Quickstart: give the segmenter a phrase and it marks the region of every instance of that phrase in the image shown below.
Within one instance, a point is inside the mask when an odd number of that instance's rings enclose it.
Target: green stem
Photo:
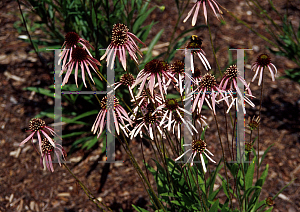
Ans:
[[[215,119],[216,124],[218,132],[219,138],[220,143],[223,157],[224,163],[225,174],[226,180],[227,183],[226,183],[228,191],[229,192],[230,192],[229,187],[229,181],[227,171],[227,167],[226,165],[227,161],[226,159],[224,150],[221,138],[220,130],[219,129],[218,122],[216,116],[212,110],[213,115]],[[230,197],[230,205],[232,205],[232,200],[231,195],[229,195]]]
[[[209,21],[207,21],[207,25],[209,30],[210,39],[211,43],[211,45],[213,52],[216,63],[221,76],[222,77],[223,76],[221,70],[217,59],[216,54],[213,43],[212,35],[211,30],[209,23]]]
[[[19,9],[21,14],[23,23],[25,28],[31,44],[34,50],[40,61],[45,69],[47,68],[45,63],[43,59],[36,48],[35,47],[35,46],[33,42],[30,34],[28,30],[24,15],[20,5],[20,1],[18,0],[17,0]]]
[[[112,211],[112,210],[102,202],[100,201],[93,195],[92,194],[85,186],[75,175],[64,162],[63,164],[64,166],[68,171],[74,178],[82,188],[83,189],[85,193],[91,201],[95,204],[96,204],[96,206],[104,211],[102,207],[97,203],[99,203],[109,211],[113,212]]]
[[[258,132],[257,147],[258,156],[257,157],[257,182],[259,178],[259,153],[260,155],[259,150],[260,135],[259,131],[260,127],[260,125],[258,125],[258,130],[257,128]],[[260,99],[259,115],[259,118],[261,118],[262,100],[263,100],[263,85],[264,83],[263,78],[263,74],[262,76],[261,92]]]

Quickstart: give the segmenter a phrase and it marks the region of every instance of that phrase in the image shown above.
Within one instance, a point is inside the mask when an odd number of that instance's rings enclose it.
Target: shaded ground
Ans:
[[[75,181],[66,170],[55,165],[55,173],[50,173],[42,170],[39,165],[39,157],[32,146],[28,144],[21,148],[17,145],[29,134],[21,130],[28,125],[30,119],[41,111],[53,106],[53,100],[22,89],[29,86],[46,86],[53,83],[53,77],[42,66],[34,53],[29,53],[32,47],[18,38],[19,34],[13,25],[18,19],[19,12],[15,1],[1,1],[0,6],[0,66],[0,171],[0,211],[98,211],[97,207],[87,198],[81,188],[76,185]],[[262,113],[261,136],[262,143],[260,150],[265,150],[269,145],[275,144],[264,161],[270,165],[269,174],[263,192],[263,197],[275,195],[280,189],[295,177],[300,177],[300,130],[299,123],[300,85],[287,79],[277,79],[274,83],[266,76]],[[147,195],[139,178],[125,153],[122,149],[117,151],[117,156],[125,162],[110,165],[98,163],[104,156],[99,145],[89,151],[79,151],[73,154],[68,158],[74,162],[69,165],[74,173],[82,180],[95,196],[100,198],[116,211],[132,211],[131,203],[142,206],[149,204]],[[248,82],[253,75],[249,70],[249,66],[255,59],[258,54],[266,52],[265,43],[253,33],[241,26],[236,24],[232,18],[225,15],[226,24],[221,26],[216,19],[210,16],[215,47],[220,47],[217,54],[221,68],[226,67],[228,60],[228,48],[254,48],[248,54],[248,61],[246,65],[246,78]],[[167,8],[163,13],[156,9],[150,18],[154,20],[161,21],[151,33],[153,37],[161,28],[165,28],[161,43],[167,42],[176,22],[176,6],[163,0],[160,5],[164,4]],[[274,211],[287,211],[291,212],[300,210],[300,180],[298,179],[276,199]],[[219,0],[221,4],[257,29],[263,32],[264,28],[262,21],[247,13],[247,7],[239,0],[231,1]],[[208,120],[212,126],[205,137],[212,141],[210,150],[215,153],[217,161],[221,156],[217,133],[212,120]],[[278,68],[280,77],[284,74],[284,69],[293,68],[294,64],[281,57],[272,56],[273,62]],[[205,50],[209,61],[214,61],[209,42],[208,30],[204,29],[196,33],[204,39]],[[133,151],[137,158],[142,158],[140,143],[134,140],[131,145]],[[290,19],[297,25],[299,21],[299,6],[290,9],[294,15]],[[256,81],[250,86],[254,94],[259,100],[260,91]],[[259,101],[255,100],[256,108],[247,110],[249,115],[258,115]],[[153,157],[153,151],[144,146],[146,161]],[[186,24],[182,24],[177,33],[190,27],[191,18]],[[283,10],[285,5],[279,1],[273,1]],[[201,10],[198,20],[199,23],[204,21]],[[212,63],[212,68],[216,69],[216,64]],[[165,50],[157,48],[158,52]],[[52,119],[45,122],[51,123]]]

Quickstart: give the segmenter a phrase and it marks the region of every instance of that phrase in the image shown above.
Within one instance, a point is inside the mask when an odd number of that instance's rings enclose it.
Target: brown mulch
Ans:
[[[30,119],[41,111],[53,107],[53,99],[23,89],[30,86],[46,87],[53,84],[53,76],[41,64],[29,44],[18,38],[19,34],[14,26],[15,22],[20,20],[17,2],[8,0],[0,3],[0,107],[0,200],[0,211],[77,211],[98,211],[99,209],[90,201],[65,168],[60,168],[56,163],[54,166],[55,172],[51,173],[47,170],[42,170],[39,164],[39,157],[32,145],[28,143],[23,147],[19,147],[19,143],[29,134],[24,132]],[[266,77],[261,120],[261,152],[274,143],[263,164],[269,164],[269,174],[262,193],[263,198],[275,195],[279,190],[293,179],[298,178],[275,201],[274,211],[300,211],[300,128],[299,123],[300,111],[300,85],[288,79],[281,78],[284,74],[284,70],[295,67],[294,63],[282,57],[272,55],[273,63],[278,67],[279,76],[274,83],[270,77]],[[91,150],[87,151],[81,150],[74,153],[67,159],[73,162],[68,165],[77,176],[90,190],[95,196],[103,201],[115,211],[133,211],[131,204],[139,205],[148,209],[149,199],[145,190],[128,157],[122,148],[118,149],[116,154],[124,163],[109,164],[97,163],[105,158],[101,151],[101,143]],[[215,47],[219,47],[217,54],[221,68],[225,68],[228,64],[228,48],[248,48],[254,51],[247,51],[246,80],[250,81],[253,75],[248,67],[260,53],[268,52],[265,42],[243,26],[237,23],[226,13],[224,17],[226,24],[222,26],[213,16],[209,14]],[[149,33],[152,37],[164,27],[164,33],[160,41],[162,43],[168,42],[177,18],[176,6],[168,0],[158,1],[158,5],[165,5],[166,9],[162,12],[156,9],[151,16],[152,20],[161,22]],[[219,3],[261,32],[265,33],[262,21],[249,13],[247,5],[241,0],[218,0]],[[211,141],[210,149],[215,155],[217,161],[221,156],[217,133],[212,120],[208,120],[212,127],[207,132],[206,139]],[[214,61],[207,28],[193,33],[202,37],[208,61]],[[255,81],[250,87],[257,98],[254,102],[256,107],[247,111],[246,119],[249,115],[258,115],[260,89]],[[143,170],[141,147],[140,141],[133,140],[130,145]],[[291,14],[290,19],[295,25],[299,24],[300,11],[297,5],[290,9]],[[149,147],[144,146],[145,159],[149,162],[153,157],[153,152]],[[181,23],[177,34],[191,27],[191,17],[185,24]],[[286,6],[279,0],[273,1],[282,12]],[[204,21],[202,10],[199,12],[198,23]],[[265,1],[261,1],[268,11],[271,11]],[[216,63],[211,63],[213,69],[217,69]],[[46,56],[51,61],[52,54]],[[158,53],[166,49],[157,49]],[[145,43],[150,44],[151,38]]]

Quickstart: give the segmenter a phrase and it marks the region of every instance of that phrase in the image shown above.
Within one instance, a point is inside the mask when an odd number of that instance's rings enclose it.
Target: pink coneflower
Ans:
[[[271,58],[266,54],[262,54],[257,58],[256,62],[252,64],[251,70],[255,71],[256,72],[253,78],[252,77],[252,82],[254,81],[259,71],[260,71],[259,82],[258,81],[258,86],[260,86],[262,81],[263,75],[263,71],[265,67],[269,67],[268,68],[271,74],[272,80],[273,81],[275,81],[275,77],[277,74],[277,70],[274,64],[272,63],[271,62]],[[275,71],[275,75],[274,73]]]
[[[171,65],[170,70],[173,72],[174,76],[174,80],[176,81],[176,85],[177,87],[175,87],[178,91],[178,87],[179,87],[179,92],[181,96],[184,90],[184,89],[183,85],[185,76],[185,65],[183,61],[179,60],[177,60]],[[179,78],[176,78],[177,77]]]
[[[238,113],[239,111],[239,105],[238,107],[239,103],[242,107],[244,114],[246,114],[245,106],[244,101],[248,103],[251,107],[255,107],[254,103],[247,97],[255,98],[254,96],[247,94],[242,98],[244,99],[238,98],[237,97],[237,92],[232,90],[227,90],[229,91],[224,91],[224,98],[227,103],[227,98],[230,97],[232,102],[231,103],[228,107],[228,108],[226,112],[227,114],[235,103],[235,106]],[[217,101],[215,102],[220,102],[218,101]]]
[[[138,64],[138,59],[136,55],[136,51],[138,53],[140,57],[142,57],[142,53],[139,49],[134,40],[134,39],[145,46],[146,46],[143,42],[132,33],[130,32],[129,31],[128,27],[123,24],[117,23],[119,24],[114,24],[112,32],[112,40],[105,53],[99,60],[103,60],[107,55],[107,59],[110,58],[110,57],[113,52],[113,59],[114,61],[116,55],[117,55],[125,71],[126,69],[126,51],[124,50],[127,50],[131,58],[132,59]]]
[[[137,123],[133,130],[130,133],[130,139],[136,137],[139,133],[142,138],[142,128],[144,127],[149,134],[150,137],[153,141],[154,137],[154,132],[156,128],[162,136],[163,135],[162,130],[159,124],[158,115],[156,114],[152,114],[153,111],[150,110],[142,117],[136,119],[136,123]]]
[[[202,75],[201,75],[202,73],[200,69],[196,67],[194,70],[194,73],[191,75],[193,76],[191,76],[187,74],[186,74],[191,81],[192,83],[192,85],[197,86],[199,85],[201,81]]]
[[[108,124],[108,131],[111,132],[110,125],[111,125],[110,114],[113,113],[114,120],[113,120],[118,136],[120,132],[120,128],[121,128],[126,136],[128,136],[126,131],[125,122],[123,121],[127,121],[132,127],[132,122],[124,108],[120,105],[119,106],[119,102],[117,98],[112,96],[113,95],[108,95],[108,98],[107,96],[103,97],[103,98],[100,103],[101,105],[101,109],[98,114],[98,115],[92,127],[91,131],[95,134],[99,128],[98,134],[98,138],[100,136],[103,131],[104,128],[107,120]],[[105,122],[105,117],[107,117],[107,119]]]
[[[137,101],[137,104],[140,106],[146,105],[146,106],[151,103],[156,104],[157,104],[161,105],[163,100],[161,96],[154,91],[153,92],[153,96],[151,96],[150,89],[148,88],[142,90],[141,95],[135,97],[135,99],[132,99],[131,102],[132,102],[137,106],[135,101]]]
[[[69,61],[71,60],[71,56],[74,48],[76,48],[78,44],[82,45],[84,49],[88,52],[88,54],[92,57],[91,53],[89,52],[88,48],[90,48],[94,50],[94,47],[86,40],[80,37],[77,33],[73,32],[68,32],[65,36],[65,41],[62,47],[63,49],[63,50],[60,54],[60,58],[58,62],[59,65],[62,60],[63,60],[62,68],[64,68],[65,65],[68,57],[69,57]]]
[[[219,20],[216,10],[221,14],[223,14],[223,13],[220,9],[218,5],[217,1],[213,0],[197,0],[197,1],[190,11],[189,12],[187,16],[184,20],[184,24],[191,15],[194,9],[195,9],[195,12],[192,21],[192,25],[193,27],[196,23],[197,17],[202,3],[203,6],[204,15],[205,19],[205,23],[207,24],[207,12],[206,3],[208,3],[210,7],[213,11],[218,20]]]
[[[205,147],[207,147],[206,143],[202,140],[201,139],[199,140],[194,140],[193,139],[192,144],[185,144],[182,146],[191,146],[191,149],[189,149],[182,154],[182,155],[175,159],[175,161],[177,161],[181,158],[187,153],[191,151],[193,152],[187,161],[185,165],[191,160],[191,166],[193,166],[194,161],[194,157],[199,153],[201,160],[202,166],[205,174],[207,170],[206,169],[205,160],[204,162],[203,154],[205,154],[205,155],[208,159],[214,163],[217,163],[206,154],[207,151],[211,156],[215,156]]]
[[[207,70],[211,69],[211,67],[208,61],[205,56],[206,55],[202,47],[202,39],[201,39],[197,36],[196,35],[192,35],[190,41],[187,45],[186,50],[189,49],[193,50],[191,52],[191,53],[197,55],[201,61],[205,68]],[[192,73],[194,73],[193,62],[193,56],[191,57]]]
[[[172,99],[166,99],[164,103],[157,107],[153,113],[154,114],[158,112],[161,112],[163,116],[162,120],[161,118],[160,126],[164,125],[165,123],[169,132],[171,130],[172,122],[174,118],[173,114],[175,114],[179,116],[179,118],[185,125],[192,135],[193,135],[192,131],[189,126],[189,124],[185,121],[181,112],[188,113],[186,114],[192,115],[190,112],[180,107],[176,99],[170,98]]]
[[[155,85],[155,78],[157,78],[159,89],[161,93],[162,98],[164,99],[164,93],[167,94],[167,86],[171,81],[173,78],[173,74],[167,64],[164,62],[154,59],[146,64],[143,70],[140,71],[135,82],[132,87],[133,89],[137,84],[141,83],[137,97],[141,94],[146,83],[148,80],[149,90],[152,97]],[[166,83],[167,79],[169,81]],[[147,79],[150,78],[149,80]]]
[[[98,68],[97,65],[101,66],[100,62],[89,55],[85,49],[81,47],[78,47],[74,48],[71,55],[71,59],[63,68],[60,73],[61,76],[64,71],[67,71],[62,84],[63,87],[68,81],[69,77],[71,74],[73,70],[73,69],[75,65],[75,80],[77,88],[78,88],[77,80],[78,76],[78,67],[80,64],[81,74],[82,72],[82,77],[85,87],[87,87],[85,80],[85,71],[86,71],[93,82],[95,84],[90,71],[90,66],[98,76],[102,79],[97,72]]]
[[[115,85],[114,90],[115,90],[122,85],[126,85],[124,86],[128,87],[129,93],[130,91],[131,98],[134,98],[131,87],[133,84],[135,80],[133,75],[129,73],[130,74],[123,74],[120,79],[121,80],[113,85]]]
[[[201,113],[197,111],[199,111],[199,107],[196,111],[195,117],[194,118],[195,122],[195,126],[196,128],[196,123],[198,123],[200,127],[201,127],[204,131],[205,127],[209,128],[209,126],[207,122],[206,123],[207,117],[201,114],[199,114]]]
[[[49,171],[54,172],[53,164],[52,163],[51,152],[54,152],[56,155],[58,159],[59,165],[61,166],[60,156],[62,155],[64,160],[65,160],[66,153],[62,146],[59,144],[57,142],[55,147],[52,146],[46,138],[43,138],[42,141],[42,149],[40,161],[42,168],[44,168],[44,161]]]
[[[44,121],[38,118],[34,118],[30,120],[29,128],[28,132],[29,131],[33,132],[25,139],[19,144],[20,146],[24,144],[29,140],[32,139],[32,143],[33,141],[33,137],[35,133],[37,134],[39,143],[40,150],[42,153],[42,141],[40,132],[44,135],[53,147],[55,147],[55,143],[54,142],[45,130],[46,129],[51,133],[49,134],[54,135],[58,136],[53,129],[47,126],[46,125]]]
[[[198,92],[193,104],[192,110],[193,112],[198,104],[199,112],[200,115],[203,104],[204,100],[205,100],[210,108],[211,109],[213,110],[214,114],[216,114],[215,111],[216,96],[221,95],[223,98],[222,90],[219,89],[217,85],[216,80],[214,76],[208,73],[201,78],[200,87],[195,90],[192,94],[196,92]],[[211,104],[209,103],[208,98],[211,98]],[[199,100],[201,94],[201,98],[199,102]],[[212,103],[212,107],[211,105]]]
[[[153,96],[154,97],[152,97],[148,88],[147,89],[142,91],[142,94],[138,97],[136,97],[130,101],[133,102],[134,109],[133,110],[134,115],[135,114],[137,114],[140,109],[143,115],[144,114],[148,111],[149,111],[149,107],[154,108],[154,104],[156,108],[159,105],[161,105],[163,100],[162,99],[160,95],[155,93],[155,91]]]
[[[180,139],[181,135],[181,127],[183,123],[182,119],[181,118],[177,113],[173,113],[173,120],[171,122],[171,126],[173,134],[175,135],[175,130],[177,130],[177,138]],[[193,132],[189,130],[193,129],[195,133],[198,133],[197,129],[193,126],[192,122],[188,120],[187,119],[185,123],[191,127],[187,129],[190,131],[191,135],[193,135]],[[163,127],[166,128],[170,125],[167,124]],[[184,117],[183,111],[182,113],[181,111],[181,116]],[[168,122],[168,121],[169,120],[165,121]]]
[[[239,75],[239,72],[236,65],[232,65],[226,70],[222,79],[220,83],[219,88],[222,90],[228,90],[228,89],[237,91],[238,94],[243,101],[244,96],[237,85],[237,80],[238,80],[243,83],[243,84],[248,92],[249,95],[252,96],[251,90],[250,89],[243,77]]]

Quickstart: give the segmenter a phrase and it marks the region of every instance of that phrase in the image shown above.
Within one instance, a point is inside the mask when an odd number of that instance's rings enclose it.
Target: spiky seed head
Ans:
[[[78,44],[80,38],[78,34],[74,32],[68,32],[65,36],[66,47],[68,47],[66,48],[72,47],[77,44]]]
[[[231,65],[225,72],[225,76],[228,78],[232,79],[236,79],[238,75],[238,70],[236,65]]]
[[[271,58],[266,54],[262,54],[258,56],[257,61],[256,61],[259,66],[264,67],[265,67],[271,63]]]
[[[184,73],[184,69],[185,67],[184,62],[180,60],[176,60],[171,66],[171,70],[176,73],[179,74],[180,74]]]
[[[82,47],[78,47],[77,45],[77,47],[73,49],[72,54],[72,60],[77,61],[75,62],[79,62],[86,61],[88,58],[88,54]]]
[[[192,143],[192,151],[194,152],[198,152],[196,153],[202,154],[205,150],[207,146],[205,142],[203,140],[199,139],[200,140],[193,140]]]
[[[165,70],[165,71],[169,69],[169,64],[165,61],[160,61],[162,64],[164,68],[163,70]]]
[[[253,145],[251,142],[245,142],[245,151],[247,152],[251,152]]]
[[[130,74],[123,74],[120,79],[120,83],[127,86],[132,86],[132,85],[134,82],[134,77],[133,75],[129,73]]]
[[[176,110],[178,107],[178,103],[175,99],[171,98],[172,99],[167,99],[166,102],[166,108],[171,111]]]
[[[29,130],[37,132],[38,131],[44,128],[45,126],[45,121],[42,120],[38,118],[34,118],[30,120],[29,126]]]
[[[42,141],[42,152],[44,153],[48,153],[54,150],[54,148],[50,143],[48,140],[49,139],[43,138]]]
[[[146,64],[144,69],[146,73],[148,73],[155,74],[160,73],[165,70],[165,65],[160,61],[155,59],[151,61]]]
[[[115,97],[111,95],[110,96],[109,94],[107,99],[107,96],[103,97],[100,103],[102,109],[113,110],[119,103],[118,99]],[[109,98],[109,101],[108,99]]]
[[[268,197],[266,200],[266,204],[269,206],[270,206],[274,205],[274,201],[272,197]]]
[[[207,91],[211,91],[212,88],[217,85],[216,80],[214,76],[208,73],[207,73],[201,78],[200,85],[202,88],[206,88]]]
[[[196,35],[192,35],[190,39],[190,42],[197,43],[200,47],[202,45],[202,41],[204,41]]]
[[[255,118],[255,116],[253,116],[251,120],[249,116],[248,119],[248,126],[250,129],[251,130],[257,130],[260,122],[260,117]]]
[[[152,112],[149,112],[145,114],[144,119],[144,120],[146,124],[151,124],[155,123],[156,119],[156,114],[153,114],[152,116]]]
[[[128,36],[127,34],[129,30],[127,26],[123,24],[117,23],[119,24],[114,24],[112,32],[112,43],[116,46],[121,46],[125,44],[128,40]]]

